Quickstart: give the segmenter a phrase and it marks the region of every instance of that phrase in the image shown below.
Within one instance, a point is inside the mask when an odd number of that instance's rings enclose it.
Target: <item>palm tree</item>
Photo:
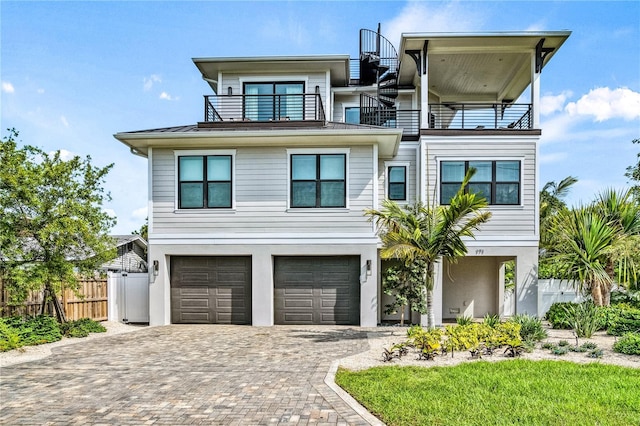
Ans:
[[[640,209],[633,201],[631,191],[619,192],[608,190],[601,194],[592,205],[571,210],[562,210],[553,220],[551,231],[554,236],[554,242],[551,252],[551,261],[555,266],[560,278],[576,281],[581,289],[585,288],[590,291],[595,304],[599,306],[610,304],[610,293],[614,283],[629,286],[637,283],[639,274],[638,255],[640,251]]]
[[[427,205],[421,202],[403,208],[391,200],[384,200],[381,210],[369,209],[364,213],[376,223],[383,246],[380,256],[385,259],[399,259],[408,265],[417,262],[422,262],[426,293],[426,304],[428,316],[428,327],[432,328],[436,325],[433,309],[433,297],[435,264],[443,258],[453,262],[468,252],[463,237],[472,237],[481,224],[489,220],[491,213],[483,209],[487,207],[487,200],[474,193],[465,193],[465,188],[476,170],[470,170],[457,193],[451,200],[450,205]]]
[[[542,248],[548,248],[551,244],[552,233],[550,231],[551,222],[553,217],[561,211],[566,209],[566,204],[563,200],[568,194],[572,186],[578,181],[574,176],[569,176],[558,182],[550,181],[545,184],[540,193],[540,209],[539,213],[540,217],[540,240]]]

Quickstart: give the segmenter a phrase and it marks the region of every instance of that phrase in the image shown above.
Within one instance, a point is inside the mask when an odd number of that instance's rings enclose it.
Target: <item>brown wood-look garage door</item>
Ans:
[[[188,323],[236,324],[251,324],[251,257],[230,257],[220,256],[216,257],[194,256],[171,256],[171,320],[173,324]]]
[[[274,263],[275,276],[274,285],[275,289],[274,298],[274,324],[294,324],[359,325],[360,319],[360,287],[359,283],[360,269],[360,256],[325,256],[323,257],[276,257]]]

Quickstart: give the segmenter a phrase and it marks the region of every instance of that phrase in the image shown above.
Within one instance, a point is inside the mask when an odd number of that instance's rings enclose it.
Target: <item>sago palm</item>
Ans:
[[[398,259],[408,264],[421,260],[424,265],[424,275],[429,328],[434,327],[433,297],[435,265],[443,258],[453,262],[467,253],[467,249],[463,239],[467,237],[474,238],[474,233],[481,224],[489,220],[491,213],[483,209],[487,207],[487,200],[473,193],[465,193],[465,188],[474,173],[470,170],[457,193],[451,200],[450,205],[427,205],[419,201],[413,205],[402,207],[390,200],[383,201],[381,210],[370,209],[364,213],[376,223],[382,243],[381,257],[387,259]]]

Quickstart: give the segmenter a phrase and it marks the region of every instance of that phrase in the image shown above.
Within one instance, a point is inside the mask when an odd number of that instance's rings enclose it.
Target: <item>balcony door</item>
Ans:
[[[244,83],[244,118],[255,121],[304,120],[304,83],[300,82],[275,82],[271,83]]]

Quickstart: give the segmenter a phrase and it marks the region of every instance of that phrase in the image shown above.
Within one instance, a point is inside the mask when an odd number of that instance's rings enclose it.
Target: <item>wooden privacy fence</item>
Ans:
[[[77,295],[70,289],[62,289],[60,302],[66,314],[68,320],[77,320],[83,318],[90,318],[97,321],[104,321],[108,319],[108,306],[107,279],[87,280],[80,280]],[[26,316],[33,316],[39,314],[43,295],[43,291],[31,291],[26,301],[22,305],[14,306],[8,304],[9,299],[7,290],[0,279],[0,311],[2,316],[11,316],[15,315]]]

